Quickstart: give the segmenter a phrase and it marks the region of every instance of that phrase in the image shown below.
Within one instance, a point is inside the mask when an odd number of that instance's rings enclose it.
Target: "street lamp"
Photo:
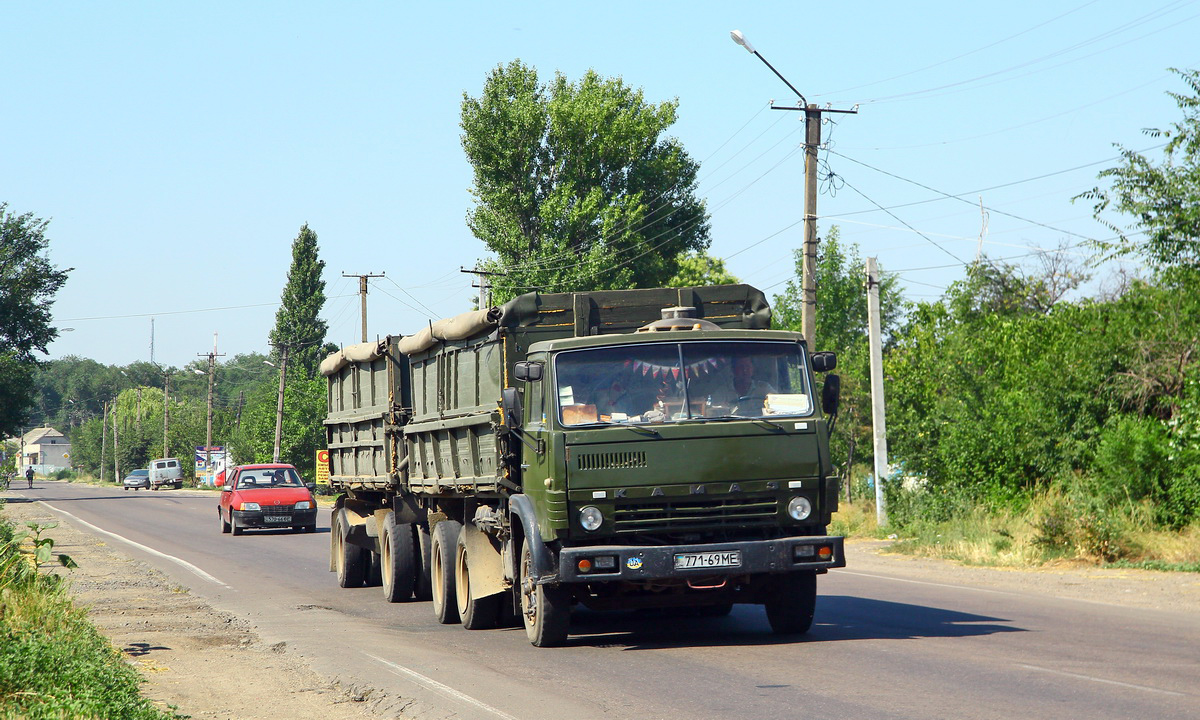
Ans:
[[[803,334],[811,352],[815,348],[815,323],[816,301],[815,268],[817,253],[817,151],[820,145],[821,112],[857,114],[857,107],[850,110],[821,109],[814,104],[808,103],[804,96],[755,49],[740,30],[733,30],[730,34],[734,42],[758,58],[799,97],[800,105],[796,107],[777,107],[772,103],[771,108],[776,110],[805,111],[805,190],[804,241],[802,273],[802,314]]]

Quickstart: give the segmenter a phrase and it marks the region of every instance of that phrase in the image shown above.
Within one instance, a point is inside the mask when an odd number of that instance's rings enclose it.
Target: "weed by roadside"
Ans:
[[[53,541],[43,533],[52,526],[31,525],[28,530],[19,530],[0,517],[0,717],[36,720],[55,718],[122,718],[156,720],[184,717],[161,710],[139,694],[140,677],[87,619],[85,612],[73,606],[62,578],[39,570],[49,562],[72,568],[74,562],[66,555],[53,553]]]

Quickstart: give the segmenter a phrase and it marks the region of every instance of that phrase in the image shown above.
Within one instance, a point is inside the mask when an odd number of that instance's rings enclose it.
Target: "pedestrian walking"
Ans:
[[[27,467],[25,474],[28,484],[28,488],[32,489],[33,485],[34,471],[32,467]]]

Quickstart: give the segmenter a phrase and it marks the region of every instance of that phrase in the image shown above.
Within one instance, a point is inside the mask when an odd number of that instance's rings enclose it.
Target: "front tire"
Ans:
[[[381,553],[382,586],[385,599],[392,603],[407,601],[412,596],[416,573],[415,566],[416,557],[413,548],[413,533],[410,524],[396,523],[394,513],[387,513],[380,539]]]
[[[221,527],[221,531],[223,534],[227,534],[231,532],[231,527],[230,523],[226,521],[224,516],[219,509],[218,514],[220,522]]]
[[[805,634],[810,628],[814,618],[816,595],[816,574],[812,572],[799,572],[777,576],[772,583],[765,604],[768,620],[775,634]]]
[[[567,639],[570,615],[570,596],[565,587],[534,584],[531,578],[532,556],[527,542],[522,548],[519,583],[523,621],[529,641],[536,647],[552,647],[560,645]]]
[[[459,621],[456,599],[455,569],[455,550],[462,524],[453,520],[442,520],[435,525],[431,534],[430,567],[433,607],[436,619],[442,624],[453,624]]]
[[[499,617],[501,595],[495,595],[479,598],[472,598],[471,593],[469,569],[470,559],[466,542],[466,533],[470,531],[465,525],[461,530],[457,540],[454,566],[457,604],[457,610],[464,627],[469,630],[488,629],[496,627]]]

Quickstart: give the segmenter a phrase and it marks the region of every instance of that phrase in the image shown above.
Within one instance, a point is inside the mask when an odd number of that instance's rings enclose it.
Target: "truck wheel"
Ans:
[[[569,625],[570,599],[568,591],[561,586],[535,585],[529,574],[532,563],[531,552],[527,543],[522,548],[519,583],[523,620],[529,641],[536,647],[552,647],[560,645],[566,640]]]
[[[396,524],[394,513],[387,513],[380,539],[381,550],[380,554],[383,592],[386,600],[391,603],[407,601],[412,596],[415,577],[415,554],[413,550],[413,534],[410,524]]]
[[[430,562],[431,550],[431,536],[427,526],[414,523],[412,525],[414,537],[413,541],[415,576],[414,591],[415,599],[421,601],[431,600],[432,594],[431,566]]]
[[[803,634],[809,630],[813,621],[816,597],[816,574],[812,572],[799,572],[776,576],[768,593],[765,604],[768,620],[775,634]]]
[[[471,561],[467,548],[465,534],[468,530],[465,526],[461,529],[457,541],[454,567],[457,604],[457,610],[466,629],[472,630],[493,628],[497,626],[502,595],[497,595],[481,598],[472,598],[469,575],[469,565]]]
[[[442,520],[435,525],[431,535],[430,568],[433,608],[436,617],[441,624],[452,624],[459,621],[456,599],[455,574],[454,568],[455,552],[458,536],[461,531],[461,524],[453,520]]]
[[[344,509],[335,513],[332,531],[334,535],[333,545],[337,576],[339,586],[343,588],[361,587],[364,583],[367,567],[368,551],[346,541],[347,528],[343,517]]]
[[[220,520],[221,530],[222,533],[226,534],[230,533],[231,529],[230,523],[226,521],[224,517],[218,509],[218,515]]]

